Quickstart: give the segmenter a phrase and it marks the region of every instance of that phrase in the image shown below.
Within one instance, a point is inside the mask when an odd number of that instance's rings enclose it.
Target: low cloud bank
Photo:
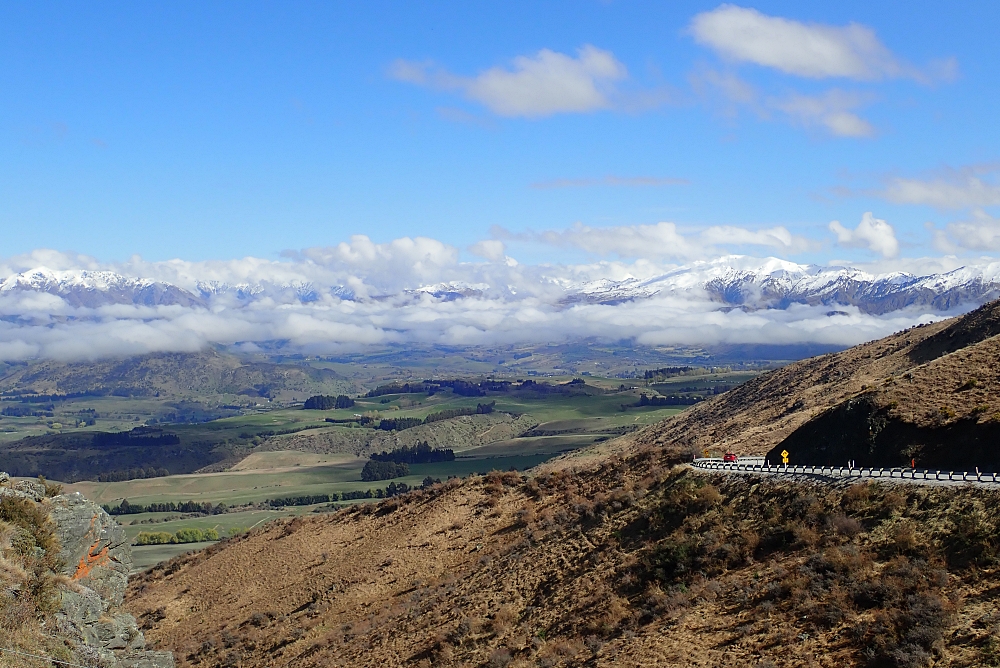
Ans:
[[[279,349],[321,354],[398,344],[496,345],[556,342],[592,337],[608,341],[632,340],[643,345],[744,343],[767,344],[813,343],[851,345],[946,315],[927,305],[912,305],[875,316],[856,306],[813,302],[772,307],[758,300],[778,283],[792,290],[833,280],[875,280],[879,277],[852,270],[831,271],[778,260],[731,256],[679,266],[644,260],[553,266],[520,264],[505,255],[503,243],[491,240],[472,249],[487,261],[461,262],[459,249],[432,239],[402,239],[378,245],[366,237],[355,237],[348,243],[290,253],[284,260],[181,261],[148,262],[136,257],[123,264],[105,264],[84,256],[44,251],[0,261],[0,344],[0,361],[40,358],[86,360],[151,352],[195,351],[210,345],[234,346],[244,350]],[[741,305],[719,296],[728,284],[750,286]],[[958,310],[976,306],[972,299]]]

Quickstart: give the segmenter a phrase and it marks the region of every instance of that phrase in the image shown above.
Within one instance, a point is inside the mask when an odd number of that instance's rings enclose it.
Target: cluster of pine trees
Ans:
[[[164,467],[157,467],[140,468],[131,469],[107,472],[97,475],[97,482],[112,482],[125,481],[137,479],[143,479],[168,476],[170,472]]]
[[[639,402],[635,406],[689,406],[703,400],[703,397],[696,396],[682,396],[678,394],[674,394],[664,397],[648,397],[644,391],[639,397]]]
[[[228,512],[228,507],[225,503],[214,504],[207,502],[202,503],[191,501],[177,503],[173,502],[142,504],[132,504],[126,498],[119,505],[114,507],[103,504],[102,508],[110,515],[118,515],[139,514],[149,512],[165,512],[196,513],[212,515]]]
[[[493,412],[496,402],[493,401],[487,404],[477,404],[476,408],[466,407],[451,409],[429,414],[428,414],[422,423],[426,424],[461,416],[479,414],[488,414]]]
[[[417,382],[419,383],[391,384],[379,386],[365,395],[368,398],[373,398],[389,394],[398,394],[421,393],[427,392],[432,395],[435,390],[439,388],[437,384],[425,382]]]
[[[361,476],[362,480],[367,482],[383,480],[387,480],[408,475],[410,471],[408,464],[389,461],[383,461],[369,460],[363,468]]]
[[[630,407],[657,406],[692,405],[703,400],[702,396],[692,395],[694,396],[671,395],[664,397],[650,397],[645,393],[641,393],[639,401]],[[622,407],[624,411],[628,406],[623,404]]]
[[[411,486],[401,482],[390,482],[385,489],[380,488],[339,492],[333,492],[329,494],[311,495],[270,499],[265,502],[272,507],[301,506],[350,500],[373,499],[382,499],[406,493],[411,490]],[[434,479],[428,476],[423,482],[423,487],[428,487],[441,481],[438,479]]]
[[[308,398],[303,405],[303,409],[319,410],[342,409],[350,408],[355,405],[355,401],[351,398],[345,395],[339,395],[335,397],[330,395],[316,395]]]
[[[694,370],[694,367],[688,366],[679,366],[675,367],[666,367],[650,370],[645,370],[644,377],[647,380],[652,380],[657,378],[681,375]]]
[[[160,431],[140,427],[127,432],[98,432],[93,434],[92,443],[94,447],[148,446],[154,446],[175,445],[180,443],[180,439],[176,434],[166,433],[154,433]]]
[[[424,422],[422,419],[413,417],[403,417],[401,418],[382,418],[376,428],[385,431],[398,431],[422,425]]]
[[[433,449],[425,440],[413,446],[402,446],[389,451],[370,455],[370,459],[379,462],[392,462],[410,464],[427,463],[447,461],[455,461],[455,452],[450,449]]]

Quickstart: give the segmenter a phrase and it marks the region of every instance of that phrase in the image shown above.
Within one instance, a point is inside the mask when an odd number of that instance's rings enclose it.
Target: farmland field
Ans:
[[[132,541],[141,531],[174,533],[183,529],[215,529],[222,538],[266,522],[303,513],[328,511],[334,506],[359,500],[276,508],[268,501],[385,490],[389,482],[418,488],[426,479],[443,480],[496,470],[527,470],[549,459],[669,418],[685,409],[685,405],[645,405],[639,396],[692,397],[691,402],[743,382],[754,373],[702,373],[690,376],[658,378],[652,383],[590,377],[586,379],[548,379],[535,383],[486,385],[471,397],[448,386],[426,389],[419,382],[413,391],[396,384],[368,395],[355,396],[349,409],[306,410],[300,405],[256,405],[203,422],[172,423],[158,420],[147,421],[139,436],[169,434],[173,445],[161,453],[184,452],[187,460],[167,459],[159,475],[112,482],[83,479],[66,485],[68,491],[78,491],[101,505],[117,506],[126,498],[131,506],[166,502],[226,505],[230,511],[212,514],[152,513],[118,515]],[[51,432],[40,442],[54,451],[62,439],[71,446],[56,454],[82,456],[88,446],[91,432],[99,435],[113,416],[119,429],[132,429],[130,418],[142,418],[140,409],[154,411],[155,401],[114,397],[87,398],[86,402],[100,418],[95,426],[80,422],[73,425],[56,410],[52,418],[4,417],[4,426],[20,420]],[[370,454],[419,443],[455,452],[454,460],[409,464],[409,474],[389,480],[362,481],[361,472]],[[200,544],[135,546],[137,567],[143,567],[202,546]],[[126,443],[121,457],[154,459],[154,453]],[[63,413],[89,415],[73,401],[62,405]],[[170,474],[169,466],[183,466],[189,470]],[[10,446],[15,453],[25,450],[21,441]],[[202,470],[193,470],[201,462],[211,463]],[[385,424],[404,426],[386,430]]]

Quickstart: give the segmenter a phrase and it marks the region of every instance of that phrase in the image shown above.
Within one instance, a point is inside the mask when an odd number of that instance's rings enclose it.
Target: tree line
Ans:
[[[170,502],[143,504],[131,504],[127,499],[123,499],[119,506],[112,507],[106,504],[101,507],[110,515],[120,515],[139,514],[149,512],[168,512],[193,513],[212,515],[228,512],[228,507],[225,503],[214,504],[207,502],[200,502],[190,501],[178,503]]]
[[[135,468],[124,470],[119,470],[98,474],[97,479],[98,482],[115,482],[168,476],[169,472],[166,468],[160,467],[150,467],[146,468]]]
[[[651,380],[660,377],[667,377],[681,375],[694,370],[694,367],[688,366],[678,366],[674,367],[666,367],[650,370],[646,370],[643,377],[647,380]]]
[[[189,528],[179,529],[179,530],[173,534],[166,532],[140,532],[136,538],[134,544],[139,545],[182,544],[188,543],[219,540],[219,536],[218,531],[214,528],[203,529]]]
[[[493,413],[496,401],[487,404],[479,403],[475,408],[465,407],[445,410],[430,414],[423,419],[415,417],[385,418],[375,419],[367,416],[363,416],[359,418],[343,419],[325,418],[326,422],[337,424],[348,423],[358,423],[362,426],[367,426],[377,430],[390,431],[400,431],[427,424],[460,416]]]
[[[451,409],[429,414],[424,418],[423,423],[428,424],[434,422],[461,416],[479,414],[488,414],[493,412],[496,403],[495,400],[487,404],[477,404],[476,408],[466,407]]]
[[[343,409],[354,407],[355,401],[346,395],[339,395],[335,397],[331,395],[316,395],[308,398],[303,405],[303,409],[318,410]]]
[[[640,400],[633,404],[622,404],[620,408],[624,411],[631,407],[692,405],[704,400],[703,396],[690,396],[672,395],[661,397],[656,396],[651,397],[644,393],[640,393]]]
[[[311,495],[270,499],[264,502],[273,507],[300,506],[351,500],[376,499],[387,498],[409,492],[412,488],[404,482],[390,482],[386,488],[382,488],[337,492],[333,492],[329,494]],[[421,488],[426,488],[441,481],[428,476],[422,481]]]
[[[369,460],[363,468],[361,475],[362,481],[370,482],[390,479],[409,475],[410,471],[409,467],[407,463],[399,463],[392,461],[383,461]]]
[[[439,449],[433,448],[425,441],[411,446],[402,446],[386,452],[371,454],[369,459],[380,462],[391,462],[411,464],[455,461],[455,452],[451,449]]]

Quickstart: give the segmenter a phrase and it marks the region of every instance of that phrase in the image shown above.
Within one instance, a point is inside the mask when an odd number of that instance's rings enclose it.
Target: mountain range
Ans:
[[[196,280],[180,285],[148,277],[123,275],[112,271],[32,269],[0,279],[0,297],[42,292],[59,297],[71,307],[95,308],[110,305],[210,307],[218,303],[237,308],[261,302],[306,303],[327,299],[362,301],[368,299],[409,301],[429,298],[444,301],[479,299],[513,301],[533,296],[566,308],[579,304],[614,304],[662,298],[686,298],[716,302],[720,309],[786,309],[795,304],[836,308],[850,306],[866,314],[881,315],[911,307],[921,307],[938,314],[965,311],[1000,296],[1000,263],[965,266],[946,273],[921,275],[899,272],[873,274],[854,268],[797,264],[779,259],[730,256],[715,260],[693,263],[650,277],[601,278],[581,281],[539,274],[516,287],[498,282],[453,281],[371,291],[364,298],[345,285],[321,285],[310,280],[243,282]]]

